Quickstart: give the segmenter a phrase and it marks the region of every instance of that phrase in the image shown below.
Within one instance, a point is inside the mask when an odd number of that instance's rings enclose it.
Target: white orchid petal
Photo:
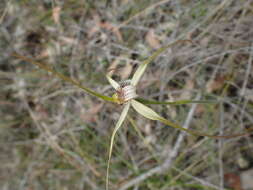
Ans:
[[[134,86],[136,86],[144,72],[148,64],[145,62],[141,64],[137,69],[133,76],[132,81],[131,79],[131,84]]]
[[[106,75],[106,77],[108,80],[108,81],[115,90],[117,90],[120,86],[117,82],[110,77],[111,76]]]
[[[159,55],[172,46],[177,44],[180,43],[185,42],[189,42],[193,43],[192,42],[191,40],[177,40],[173,42],[156,50],[152,55],[142,62],[140,66],[139,66],[134,74],[132,79],[131,82],[132,85],[136,86],[144,72],[148,64],[155,60]]]
[[[150,108],[135,100],[132,100],[131,103],[134,109],[139,113],[145,117],[152,120],[157,120],[164,119],[160,116],[154,111]]]
[[[108,190],[109,184],[109,175],[110,163],[113,147],[114,140],[116,133],[121,126],[122,126],[123,122],[125,119],[127,115],[128,111],[130,107],[130,102],[128,102],[123,109],[123,110],[118,121],[119,122],[117,122],[112,134],[110,142],[109,154],[107,166],[106,181],[106,190]]]
[[[217,137],[219,136],[215,136],[203,133],[197,132],[199,131],[195,131],[188,129],[184,128],[179,125],[164,118],[158,114],[150,108],[137,101],[133,100],[132,99],[131,103],[134,109],[140,114],[147,118],[152,120],[156,120],[161,122],[168,126],[170,126],[177,129],[187,132],[194,135],[204,136],[213,137]]]
[[[225,135],[220,136],[212,135],[189,129],[184,128],[179,125],[164,118],[159,115],[154,111],[148,107],[137,101],[133,100],[131,100],[131,103],[134,109],[139,113],[145,117],[152,120],[156,120],[161,122],[168,126],[184,131],[190,134],[200,136],[204,136],[217,139],[224,138],[231,138],[243,136],[249,135],[249,131],[253,129],[248,129],[247,132],[243,133],[228,135],[223,136]]]

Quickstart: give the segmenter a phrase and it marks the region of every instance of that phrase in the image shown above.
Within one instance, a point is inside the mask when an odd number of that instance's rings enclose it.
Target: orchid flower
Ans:
[[[202,136],[206,136],[212,138],[230,138],[247,135],[248,133],[237,134],[226,136],[217,136],[204,133],[197,131],[186,129],[175,123],[161,116],[153,110],[145,105],[143,104],[168,104],[177,105],[191,103],[213,103],[210,101],[204,101],[182,100],[174,102],[162,102],[151,100],[147,100],[139,97],[136,93],[136,87],[141,78],[145,71],[149,63],[155,60],[159,55],[170,47],[180,42],[192,42],[189,40],[178,40],[158,49],[148,58],[141,63],[133,75],[132,79],[119,83],[114,80],[108,75],[106,75],[107,80],[111,85],[114,88],[115,92],[112,97],[106,96],[90,89],[84,86],[80,83],[56,71],[51,67],[45,64],[40,63],[33,60],[24,56],[14,53],[13,56],[36,65],[40,68],[47,71],[60,78],[71,83],[76,86],[82,89],[91,95],[95,96],[106,101],[123,105],[124,106],[121,114],[112,133],[110,141],[109,153],[108,158],[106,176],[106,190],[110,189],[109,188],[109,175],[110,163],[113,147],[115,136],[117,132],[120,128],[126,118],[128,112],[131,106],[136,112],[148,119],[153,120],[159,121],[166,125],[194,135]],[[252,130],[251,128],[246,131]]]

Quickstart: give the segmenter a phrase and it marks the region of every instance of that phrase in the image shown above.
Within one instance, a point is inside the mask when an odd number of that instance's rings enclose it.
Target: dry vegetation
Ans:
[[[48,0],[41,1],[31,0],[1,0],[0,5],[0,116],[0,189],[19,190],[69,189],[74,190],[101,190],[105,188],[105,177],[110,135],[123,107],[102,101],[88,95],[78,88],[57,78],[27,62],[12,57],[11,53],[15,52],[51,65],[58,71],[79,81],[92,89],[109,96],[113,92],[104,76],[109,68],[118,68],[114,73],[114,77],[120,81],[131,77],[138,64],[160,46],[179,39],[191,39],[195,44],[178,44],[164,53],[149,66],[138,87],[138,92],[140,96],[161,101],[173,101],[183,99],[193,99],[201,95],[200,99],[215,100],[217,104],[166,106],[151,106],[165,117],[196,130],[217,135],[227,135],[241,132],[253,126],[253,48],[253,4],[251,0],[198,0],[194,1],[178,0],[163,0],[159,1],[143,0],[137,1],[123,0],[101,1],[73,0],[66,1]],[[188,135],[159,123],[145,119],[131,111],[128,118],[116,138],[110,172],[110,188],[117,190],[129,189],[136,190],[184,190],[229,189],[242,190],[249,182],[240,182],[239,177],[246,171],[253,169],[252,135],[248,136],[217,140],[211,138]]]

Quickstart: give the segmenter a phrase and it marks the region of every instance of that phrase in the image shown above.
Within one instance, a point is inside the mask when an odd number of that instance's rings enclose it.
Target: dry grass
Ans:
[[[201,99],[212,99],[222,102],[218,104],[199,105],[195,108],[191,105],[171,106],[151,106],[162,115],[190,128],[212,134],[229,134],[238,133],[253,125],[253,69],[252,62],[253,52],[252,48],[253,38],[253,5],[251,0],[169,1],[109,1],[106,7],[106,0],[96,1],[52,1],[5,0],[0,2],[0,47],[1,51],[0,62],[0,151],[0,185],[1,189],[18,189],[22,190],[43,189],[86,189],[99,190],[105,188],[106,163],[111,132],[122,107],[103,102],[86,94],[81,90],[65,82],[58,79],[28,63],[10,56],[14,51],[52,65],[60,72],[73,78],[101,93],[111,95],[112,91],[104,76],[108,68],[118,67],[114,76],[121,81],[128,78],[140,62],[158,47],[180,38],[193,40],[196,44],[185,44],[175,46],[161,56],[148,68],[138,88],[139,95],[162,101],[184,99],[194,99],[197,94],[201,94]],[[228,173],[238,173],[252,167],[252,136],[218,140],[187,135],[158,123],[147,120],[130,112],[129,118],[117,136],[111,166],[110,189],[161,190],[222,189],[228,185],[224,175]],[[168,167],[158,170],[166,161],[170,162]]]

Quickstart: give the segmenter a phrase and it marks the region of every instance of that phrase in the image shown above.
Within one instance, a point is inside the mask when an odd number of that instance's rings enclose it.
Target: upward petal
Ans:
[[[108,75],[106,75],[106,77],[108,81],[115,90],[116,90],[121,86],[119,84]]]
[[[144,72],[148,64],[155,60],[159,55],[172,46],[178,44],[178,43],[187,42],[191,42],[192,44],[192,41],[188,40],[177,40],[167,45],[162,47],[155,51],[152,55],[142,62],[140,66],[139,66],[134,74],[132,79],[131,82],[132,85],[136,86]]]

